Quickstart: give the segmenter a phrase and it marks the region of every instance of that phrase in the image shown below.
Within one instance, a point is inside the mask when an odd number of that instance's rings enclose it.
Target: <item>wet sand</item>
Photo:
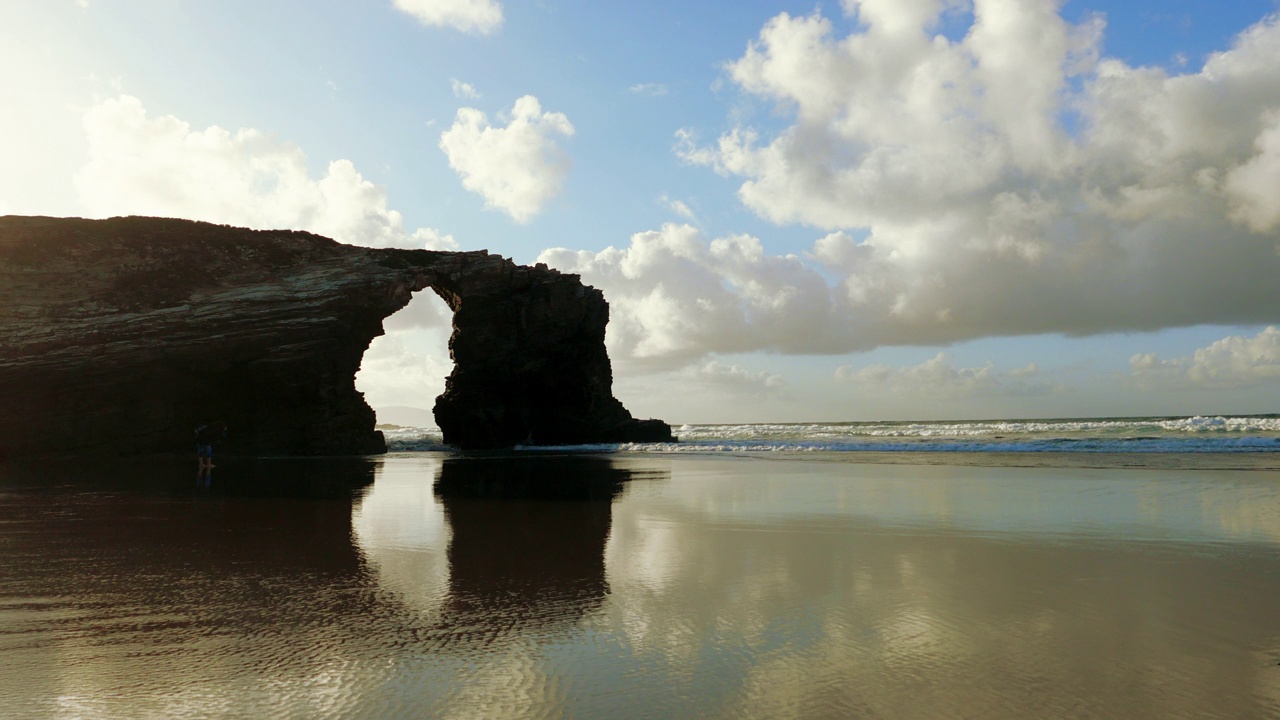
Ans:
[[[207,483],[184,464],[0,468],[0,716],[29,717],[729,717],[1280,718],[1280,472],[1255,470],[890,465],[802,459],[632,455],[460,460],[422,452],[370,461],[224,463]]]

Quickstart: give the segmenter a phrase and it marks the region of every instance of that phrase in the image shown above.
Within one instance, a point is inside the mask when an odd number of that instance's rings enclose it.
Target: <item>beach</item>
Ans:
[[[517,719],[1280,720],[1280,1],[1045,0],[635,3],[448,0],[313,3],[1,0],[0,184],[0,720]]]
[[[1280,718],[1280,472],[1269,470],[1035,466],[864,462],[859,457],[547,452],[481,457],[419,451],[369,459],[228,461],[203,479],[183,462],[122,462],[95,472],[64,466],[7,467],[0,476],[0,715],[31,718],[242,717],[718,717],[733,718],[944,717]]]

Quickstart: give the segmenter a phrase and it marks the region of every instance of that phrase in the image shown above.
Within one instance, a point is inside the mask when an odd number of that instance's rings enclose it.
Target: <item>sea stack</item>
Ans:
[[[363,353],[382,330],[382,320],[406,305],[414,292],[431,288],[454,312],[450,351],[456,365],[433,409],[446,443],[462,449],[495,449],[520,444],[567,444],[673,440],[669,425],[659,420],[636,420],[612,395],[612,373],[604,342],[609,307],[600,291],[544,265],[527,267],[488,253],[362,248],[298,231],[258,231],[176,219],[132,217],[103,220],[0,216],[0,458],[66,454],[134,455],[190,450],[193,428],[213,418],[230,426],[227,450],[250,455],[340,455],[384,452],[386,446],[371,410],[353,384]]]

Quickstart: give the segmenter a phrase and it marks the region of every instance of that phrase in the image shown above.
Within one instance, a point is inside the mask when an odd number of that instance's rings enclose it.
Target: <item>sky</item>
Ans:
[[[618,396],[635,415],[685,422],[776,422],[1269,413],[1280,405],[1280,0],[1157,0],[888,0],[599,3],[570,0],[278,0],[6,0],[0,7],[0,214],[100,217],[135,214],[180,217],[251,227],[304,229],[360,246],[488,250],[524,263],[545,262],[603,290],[612,310],[607,339]],[[367,353],[356,383],[374,408],[430,407],[450,369],[447,308],[425,291],[387,324]]]

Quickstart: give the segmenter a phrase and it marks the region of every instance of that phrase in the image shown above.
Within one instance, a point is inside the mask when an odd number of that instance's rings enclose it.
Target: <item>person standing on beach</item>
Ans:
[[[198,463],[200,468],[213,468],[212,459],[213,445],[225,439],[227,432],[227,426],[222,420],[198,427],[195,432],[196,447]]]

